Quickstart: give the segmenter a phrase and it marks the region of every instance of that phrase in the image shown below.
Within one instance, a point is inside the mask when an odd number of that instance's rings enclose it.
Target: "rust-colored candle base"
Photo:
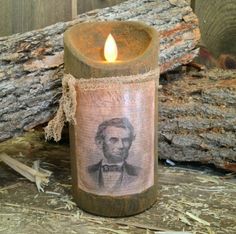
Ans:
[[[152,74],[143,79],[146,73],[157,68],[158,61],[159,39],[155,29],[138,22],[98,22],[78,24],[67,31],[64,38],[65,50],[65,70],[79,80],[75,86],[77,103],[76,117],[77,125],[70,127],[70,132],[73,190],[74,197],[79,207],[91,213],[104,216],[115,217],[128,216],[139,213],[147,209],[157,200],[157,138],[156,134],[157,118],[157,90],[158,76]],[[103,54],[103,49],[107,36],[111,33],[116,42],[118,49],[118,57],[116,61],[111,63],[106,61]],[[98,78],[89,80],[86,84],[80,82],[80,78]],[[117,78],[110,78],[116,76]]]

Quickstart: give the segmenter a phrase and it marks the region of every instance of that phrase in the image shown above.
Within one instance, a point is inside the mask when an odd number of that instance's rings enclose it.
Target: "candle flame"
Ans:
[[[116,43],[112,35],[110,34],[109,34],[106,40],[104,48],[104,55],[105,59],[109,62],[115,62],[115,59],[116,61],[118,55],[118,51]]]

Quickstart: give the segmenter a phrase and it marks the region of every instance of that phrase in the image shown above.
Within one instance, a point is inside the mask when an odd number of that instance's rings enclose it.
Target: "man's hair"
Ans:
[[[105,131],[107,127],[115,127],[119,128],[128,129],[130,130],[130,142],[132,142],[135,138],[134,129],[132,125],[128,119],[126,118],[112,118],[114,119],[107,120],[101,123],[98,127],[97,134],[96,132],[95,142],[100,144],[101,143],[102,143],[105,137]]]

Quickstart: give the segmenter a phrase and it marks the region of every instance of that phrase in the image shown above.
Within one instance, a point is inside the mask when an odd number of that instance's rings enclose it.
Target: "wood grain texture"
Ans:
[[[12,8],[11,1],[5,0],[0,0],[0,7],[1,5],[0,12],[0,36],[11,35],[13,31],[13,24],[11,22],[12,20],[11,15],[10,13]]]
[[[33,0],[35,1],[29,0],[0,0],[0,36],[4,36],[16,33],[20,33],[33,30],[33,29],[37,29],[62,21],[67,21],[72,19],[72,5],[71,1],[65,0],[49,0],[51,1],[43,0]]]
[[[87,1],[82,0],[78,0],[77,6],[79,15],[80,14],[94,9],[109,7],[120,3],[126,1],[124,0],[85,0]]]
[[[78,12],[77,5],[78,0],[71,0],[72,10],[72,19],[73,19],[77,16]]]
[[[217,57],[221,54],[232,54],[230,55],[236,54],[236,0],[227,0],[223,1],[219,0],[212,0],[208,1],[202,0],[196,0],[191,3],[195,12],[199,18],[200,27],[202,36],[202,41],[215,57]]]

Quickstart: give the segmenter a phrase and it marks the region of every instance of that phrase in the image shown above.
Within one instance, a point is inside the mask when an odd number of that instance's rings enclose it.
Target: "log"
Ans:
[[[192,0],[192,6],[195,12],[199,19],[199,24],[201,31],[201,42],[213,55],[217,59],[223,54],[236,55],[236,29],[235,25],[236,17],[236,4],[235,0],[227,0],[223,1],[219,0],[211,0],[209,5],[209,1],[201,0]]]
[[[161,82],[163,86],[159,93],[159,101],[160,105],[159,118],[159,157],[163,159],[170,159],[175,161],[196,162],[212,164],[217,167],[236,172],[236,70],[227,71],[215,69],[208,72],[196,72],[184,75],[183,77],[174,75],[170,76],[168,81],[162,78]]]
[[[160,66],[162,72],[172,69],[182,64],[189,63],[196,55],[199,50],[195,48],[200,36],[198,25],[198,21],[190,6],[183,0],[130,0],[113,7],[93,11],[79,15],[75,20],[63,23],[59,23],[43,29],[22,34],[18,34],[8,37],[0,38],[0,104],[1,108],[0,113],[0,141],[19,135],[28,130],[51,119],[58,107],[58,101],[61,95],[61,79],[63,75],[63,33],[69,27],[75,24],[88,21],[119,20],[138,20],[153,26],[159,31],[161,36],[160,55]]]

